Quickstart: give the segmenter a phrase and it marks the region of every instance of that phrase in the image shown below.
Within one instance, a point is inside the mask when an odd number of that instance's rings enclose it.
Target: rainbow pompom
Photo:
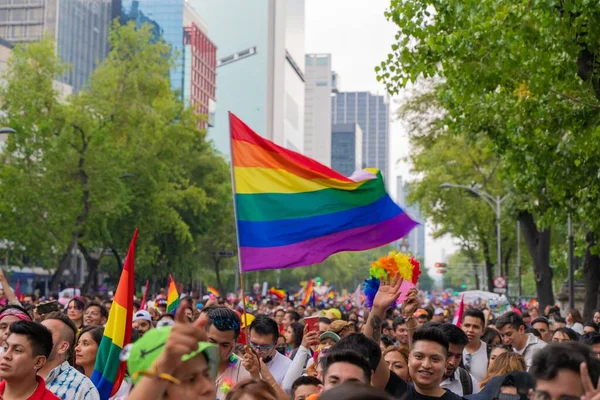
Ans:
[[[231,389],[234,383],[232,379],[230,378],[223,378],[222,384],[220,388],[220,389],[223,394],[227,394]]]
[[[404,281],[403,286],[415,286],[421,273],[420,264],[414,257],[398,252],[393,251],[386,255],[371,264],[370,272],[370,278],[364,281],[363,286],[365,298],[365,303],[367,307],[372,308],[374,298],[380,286],[380,279],[394,279],[399,273]],[[398,300],[398,305],[402,302],[405,296],[401,296]],[[412,285],[408,284],[409,281]]]

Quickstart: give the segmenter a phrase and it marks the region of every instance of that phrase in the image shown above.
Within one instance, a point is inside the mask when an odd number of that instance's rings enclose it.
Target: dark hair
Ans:
[[[582,326],[587,327],[591,327],[593,328],[595,332],[599,332],[600,328],[600,326],[592,321],[588,321]]]
[[[539,317],[537,318],[536,318],[532,321],[531,326],[536,325],[534,324],[541,323],[546,324],[549,329],[550,325],[549,320],[545,317]]]
[[[222,332],[229,331],[233,331],[235,340],[240,336],[240,329],[241,323],[240,318],[236,312],[226,307],[216,307],[208,310],[207,315],[208,320],[204,329],[207,331],[214,325],[216,329]]]
[[[366,385],[361,384],[357,382],[346,382],[325,392],[319,396],[319,400],[337,400],[341,399],[348,400],[391,400],[394,398],[380,389]]]
[[[449,350],[449,343],[448,339],[445,334],[440,328],[434,327],[422,327],[417,329],[413,335],[413,339],[412,343],[414,349],[414,345],[419,341],[427,341],[434,342],[442,346],[444,350],[445,355],[447,355]]]
[[[381,343],[383,343],[385,348],[392,346],[394,346],[394,341],[387,336],[386,335],[382,335],[384,336],[381,336]]]
[[[492,351],[495,349],[503,349],[511,353],[515,351],[513,349],[511,346],[503,344],[499,344],[492,347],[490,346],[489,345],[487,349],[488,351],[488,361]]]
[[[566,324],[567,323],[565,318],[558,316],[557,315],[554,319],[555,322],[560,323]]]
[[[74,322],[70,319],[62,312],[55,311],[50,313],[45,316],[44,320],[58,320],[64,324],[68,329],[69,327],[69,332],[68,337],[63,337],[63,340],[67,341],[70,346],[69,351],[73,350],[74,347],[78,329]],[[61,336],[63,336],[62,333],[61,331]]]
[[[471,317],[476,318],[481,320],[482,324],[482,329],[485,325],[485,316],[483,312],[481,310],[473,308],[472,308],[465,310],[462,321],[464,321],[466,317]]]
[[[406,320],[402,317],[398,317],[393,320],[393,327],[394,331],[396,330],[398,326],[406,324]]]
[[[299,348],[302,342],[303,338],[304,325],[301,324],[297,322],[293,322],[290,326],[292,330],[293,334],[293,342],[292,344],[293,348]]]
[[[323,372],[324,379],[329,369],[333,364],[343,362],[351,364],[356,366],[362,369],[364,373],[365,380],[368,384],[370,382],[372,373],[372,369],[368,360],[355,351],[349,350],[345,350],[341,351],[333,352],[327,354],[325,361],[325,364]]]
[[[509,326],[517,331],[521,326],[525,326],[524,322],[520,315],[515,312],[507,312],[499,317],[496,321],[496,326],[499,331],[506,326]]]
[[[468,342],[468,338],[464,331],[460,328],[453,324],[443,324],[439,329],[443,332],[447,339],[449,344],[460,346],[465,346]]]
[[[541,334],[538,329],[532,328],[527,328],[525,331],[525,333],[532,334],[537,337],[540,338],[541,338]]]
[[[275,316],[277,316],[278,311],[279,312],[283,312],[285,317],[286,311],[284,309],[278,308],[280,309],[275,310],[273,314]]]
[[[104,332],[104,327],[100,326],[98,326],[91,325],[83,328],[79,334],[77,339],[77,343],[80,340],[81,336],[85,333],[89,333],[92,339],[95,342],[99,345],[101,343]]]
[[[591,346],[595,344],[600,344],[600,333],[596,332],[591,332],[585,334],[580,337],[579,342],[587,345]]]
[[[294,322],[296,322],[300,321],[301,317],[299,313],[295,311],[287,311],[286,314],[289,314],[289,318]]]
[[[319,320],[319,322],[327,324],[331,324],[332,321],[328,318],[324,317],[320,317]]]
[[[44,356],[48,358],[52,352],[53,344],[51,332],[44,326],[39,323],[30,321],[19,320],[12,324],[9,329],[10,334],[25,335],[31,345],[33,356]]]
[[[567,370],[572,371],[579,375],[581,362],[587,363],[589,373],[592,383],[595,387],[598,381],[600,374],[600,360],[596,358],[589,347],[580,343],[568,342],[570,343],[552,343],[537,352],[533,359],[532,365],[529,372],[536,381],[540,379],[545,380],[551,380],[557,377],[560,370]]]
[[[596,313],[600,313],[600,309],[597,309],[593,311],[592,316]]]
[[[226,400],[239,400],[246,397],[246,396],[254,399],[269,400],[277,400],[277,394],[273,388],[263,380],[259,379],[258,380],[252,379],[246,379],[236,384],[226,395]]]
[[[76,297],[74,298],[72,298],[67,304],[67,308],[74,301],[77,308],[82,310],[83,311],[85,307],[85,304],[82,298]]]
[[[89,301],[85,306],[84,312],[85,311],[92,307],[98,307],[100,311],[101,317],[108,319],[108,312],[105,307],[101,304],[95,301]]]
[[[382,322],[381,328],[382,332],[384,330],[388,330],[392,328],[393,328],[393,321],[391,325],[390,324],[388,319],[384,319]]]
[[[571,315],[573,319],[574,323],[579,323],[583,324],[584,322],[583,318],[579,310],[575,308],[573,308],[568,310],[568,314],[572,314]]]
[[[279,335],[279,329],[277,324],[274,320],[270,318],[265,315],[258,315],[255,319],[249,326],[250,332],[254,331],[260,335],[273,335],[273,341],[276,342]]]
[[[526,372],[520,371],[513,371],[505,375],[498,389],[498,394],[493,398],[498,398],[500,394],[500,388],[505,387],[512,387],[516,388],[520,399],[529,399],[528,394],[530,389],[535,389],[535,382],[531,375]]]
[[[298,387],[306,385],[309,386],[317,386],[321,385],[321,381],[318,378],[310,376],[301,376],[295,380],[292,385],[291,390],[291,396],[292,400],[295,396],[295,393]]]
[[[352,351],[358,354],[367,360],[370,366],[370,370],[376,370],[381,360],[381,350],[378,344],[361,333],[353,333],[341,339],[330,348],[327,354],[333,354],[338,352],[342,352]]]
[[[554,331],[553,335],[553,337],[555,333],[559,332],[563,333],[567,335],[571,341],[578,341],[580,337],[580,335],[572,329],[565,327],[561,327],[563,328],[559,328]]]

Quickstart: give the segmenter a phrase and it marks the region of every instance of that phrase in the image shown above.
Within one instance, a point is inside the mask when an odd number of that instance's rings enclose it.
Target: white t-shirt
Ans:
[[[273,358],[267,365],[269,371],[278,384],[281,385],[287,371],[289,367],[292,363],[292,360],[291,360],[280,353],[276,351]]]
[[[441,388],[450,390],[450,391],[459,396],[463,396],[463,390],[462,385],[460,379],[460,373],[458,367],[454,373],[453,377],[447,379],[443,381],[440,385]],[[470,376],[473,386],[473,390],[472,394],[479,393],[480,389],[478,380],[471,375]]]
[[[466,348],[463,351],[463,362],[465,366],[469,366],[468,370],[474,378],[475,377],[478,381],[482,380],[487,376],[488,357],[487,350],[487,346],[485,342],[481,341],[481,344],[478,350],[473,353],[469,353]]]

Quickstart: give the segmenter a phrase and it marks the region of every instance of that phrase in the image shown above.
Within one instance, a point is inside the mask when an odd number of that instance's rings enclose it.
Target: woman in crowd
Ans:
[[[100,326],[87,326],[82,329],[77,341],[75,348],[75,364],[83,370],[82,372],[90,379],[94,370],[98,349],[104,333],[104,327]],[[113,397],[117,398],[118,397],[124,396],[129,392],[131,385],[128,381],[128,379],[124,379],[118,391]]]
[[[480,383],[480,388],[483,389],[490,379],[497,376],[502,376],[514,371],[526,371],[527,369],[525,359],[519,354],[512,352],[505,352],[497,357],[488,370],[487,376]]]
[[[248,379],[239,383],[235,386],[232,389],[226,396],[226,400],[278,400],[277,394],[273,388],[263,380]]]
[[[561,343],[573,341],[578,341],[580,336],[577,332],[570,328],[565,327],[561,328],[558,328],[554,333],[552,337],[552,343]]]
[[[304,325],[297,322],[294,322],[287,328],[284,334],[286,345],[287,345],[286,356],[293,360],[302,342],[303,337]]]
[[[584,334],[583,333],[583,325],[584,321],[578,309],[570,309],[567,315],[567,327],[572,329],[580,335]]]
[[[82,298],[77,297],[70,300],[67,306],[67,315],[70,320],[75,324],[78,329],[81,329],[83,325],[83,317],[85,304]]]
[[[394,347],[390,347],[385,350],[382,355],[388,366],[390,370],[407,382],[410,382],[410,377],[408,369],[408,364],[409,352],[407,348],[403,347],[396,346]]]
[[[486,343],[488,349],[496,346],[502,343],[502,341],[501,337],[499,333],[496,329],[490,328],[486,328],[483,335],[482,336],[481,340]]]
[[[488,362],[488,369],[487,367],[488,372],[489,372],[498,356],[505,353],[513,352],[512,348],[510,346],[502,344],[499,344],[492,348],[491,349],[489,353]]]

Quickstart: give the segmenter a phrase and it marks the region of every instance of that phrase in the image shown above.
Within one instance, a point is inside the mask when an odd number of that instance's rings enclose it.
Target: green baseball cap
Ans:
[[[135,385],[141,377],[139,372],[151,370],[153,364],[163,352],[172,327],[166,327],[150,329],[140,338],[136,342],[125,347],[122,352],[121,357],[122,361],[127,361],[127,369]],[[217,374],[220,355],[219,349],[211,343],[203,342],[198,342],[198,349],[191,353],[182,356],[182,361],[186,361],[203,352],[206,357],[212,379],[215,379]]]

